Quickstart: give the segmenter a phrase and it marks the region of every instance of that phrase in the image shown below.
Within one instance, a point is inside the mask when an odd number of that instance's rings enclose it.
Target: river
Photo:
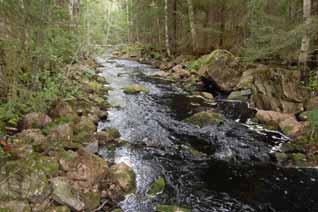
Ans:
[[[113,59],[106,54],[97,58],[102,74],[109,82],[112,89],[109,93],[108,100],[113,107],[109,112],[108,120],[99,124],[100,129],[110,127],[118,129],[127,144],[114,150],[103,149],[99,153],[106,159],[113,159],[114,163],[124,162],[133,168],[136,174],[137,187],[135,194],[128,196],[120,205],[123,212],[151,212],[156,204],[163,204],[176,205],[190,209],[194,212],[205,211],[229,212],[256,211],[270,211],[297,212],[318,211],[318,173],[316,169],[283,168],[275,165],[270,153],[282,142],[286,142],[287,138],[277,132],[267,131],[252,123],[247,123],[241,118],[242,112],[247,110],[246,105],[238,102],[221,102],[216,106],[199,98],[193,97],[173,82],[158,79],[152,76],[157,70],[149,66],[134,61]],[[227,116],[226,121],[221,125],[199,128],[181,121],[194,113],[211,107]],[[150,184],[161,175],[166,181],[164,192],[153,198],[147,195]],[[127,95],[123,93],[122,88],[135,82],[149,89],[149,94]]]

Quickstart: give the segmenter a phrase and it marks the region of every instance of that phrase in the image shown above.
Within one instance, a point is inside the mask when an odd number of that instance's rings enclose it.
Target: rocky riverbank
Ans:
[[[317,166],[318,162],[317,128],[318,118],[318,97],[312,94],[309,89],[303,86],[300,81],[300,73],[296,67],[281,67],[259,64],[248,64],[242,63],[238,57],[225,50],[217,50],[208,55],[203,56],[199,58],[189,55],[182,55],[173,59],[162,58],[155,52],[144,50],[131,48],[129,52],[125,49],[118,50],[115,54],[118,57],[133,59],[143,63],[150,64],[161,69],[153,75],[162,79],[171,81],[180,84],[191,93],[205,98],[206,95],[210,95],[209,99],[215,99],[223,101],[239,101],[248,103],[251,109],[255,110],[255,116],[251,118],[253,121],[263,125],[267,128],[281,131],[292,139],[292,141],[283,145],[281,149],[273,155],[276,160],[280,165],[308,167]]]
[[[24,115],[15,130],[10,128],[11,134],[1,139],[0,168],[0,211],[100,211],[111,211],[115,209],[118,202],[124,199],[125,195],[135,191],[135,175],[131,168],[124,163],[113,164],[101,158],[97,154],[100,147],[112,148],[121,144],[119,132],[115,129],[107,129],[97,132],[98,121],[107,119],[107,110],[109,106],[106,97],[108,91],[107,80],[99,75],[96,65],[91,59],[82,63],[69,66],[70,79],[78,86],[73,89],[78,89],[79,95],[72,99],[66,100],[56,99],[47,112],[35,112]]]

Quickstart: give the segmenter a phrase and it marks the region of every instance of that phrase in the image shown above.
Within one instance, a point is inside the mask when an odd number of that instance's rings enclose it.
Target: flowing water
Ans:
[[[280,168],[274,165],[270,153],[281,143],[289,139],[277,132],[267,131],[247,121],[251,113],[245,103],[220,101],[216,106],[199,98],[192,97],[185,91],[172,82],[156,79],[151,75],[157,70],[145,65],[136,62],[125,60],[114,60],[105,56],[97,59],[103,76],[108,80],[113,90],[108,94],[108,101],[114,106],[109,112],[109,120],[100,124],[100,128],[112,127],[119,129],[123,139],[129,143],[112,151],[105,149],[101,150],[100,154],[107,159],[114,158],[115,163],[124,162],[131,166],[136,173],[137,187],[135,194],[127,196],[126,200],[119,204],[123,212],[151,212],[156,204],[163,204],[176,205],[190,209],[195,212],[202,211],[278,211],[295,212],[318,211],[318,173],[316,169],[306,169]],[[187,124],[181,121],[192,114],[212,107],[223,114],[227,117],[225,124],[200,128]],[[160,175],[167,181],[164,192],[151,199],[147,194],[149,187]],[[123,93],[122,88],[135,83],[141,84],[149,90],[149,94],[127,95]]]

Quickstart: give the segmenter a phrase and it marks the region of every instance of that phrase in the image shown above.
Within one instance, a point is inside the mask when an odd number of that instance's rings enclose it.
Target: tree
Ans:
[[[194,9],[193,5],[192,0],[187,0],[188,6],[188,12],[190,28],[191,34],[192,44],[193,52],[196,53],[198,49],[197,37],[197,33],[196,28],[194,22]]]
[[[305,24],[305,28],[303,34],[302,42],[300,51],[299,60],[299,66],[301,70],[301,80],[305,82],[306,85],[308,85],[309,81],[309,76],[308,59],[310,47],[310,34],[309,29],[311,25],[311,18],[310,20],[311,13],[311,0],[303,0],[303,15]]]
[[[165,8],[164,6],[165,14],[165,37],[166,51],[168,56],[171,57],[171,48],[170,44],[169,27],[169,13],[168,4],[168,0],[165,0]]]

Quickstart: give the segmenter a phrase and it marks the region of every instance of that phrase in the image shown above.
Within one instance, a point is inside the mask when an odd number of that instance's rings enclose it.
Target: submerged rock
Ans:
[[[234,55],[229,52],[225,50],[216,50],[209,55],[206,60],[206,65],[200,68],[199,73],[204,78],[209,81],[222,91],[229,92],[235,88],[239,82],[243,72],[243,69],[238,60]]]
[[[129,94],[137,94],[142,92],[144,93],[148,93],[149,91],[149,90],[142,86],[137,84],[135,84],[133,85],[127,86],[123,88],[124,93]]]
[[[163,177],[160,177],[154,181],[151,185],[148,192],[146,193],[150,196],[154,196],[153,197],[163,192],[165,188],[165,181]]]
[[[209,125],[215,125],[222,124],[224,121],[224,117],[220,114],[210,111],[204,111],[206,112],[201,112],[197,113],[186,119],[185,118],[185,122],[201,127],[203,127]]]
[[[41,129],[44,128],[49,125],[52,121],[52,120],[47,114],[43,113],[30,113],[26,115],[25,115],[19,123],[19,128],[23,130],[26,129],[32,129],[37,128]]]
[[[191,210],[184,208],[179,207],[174,205],[156,205],[155,207],[155,211],[158,212],[190,212]]]
[[[114,183],[119,185],[124,192],[124,193],[129,194],[134,192],[135,191],[136,183],[136,177],[134,172],[127,164],[123,163],[118,163],[120,164],[113,165],[111,168],[111,178]]]
[[[53,188],[53,199],[59,203],[63,205],[67,205],[68,206],[74,210],[78,211],[82,211],[85,207],[85,204],[79,199],[80,195],[77,191],[73,189],[67,178],[63,177],[59,177],[51,179],[51,181]]]

